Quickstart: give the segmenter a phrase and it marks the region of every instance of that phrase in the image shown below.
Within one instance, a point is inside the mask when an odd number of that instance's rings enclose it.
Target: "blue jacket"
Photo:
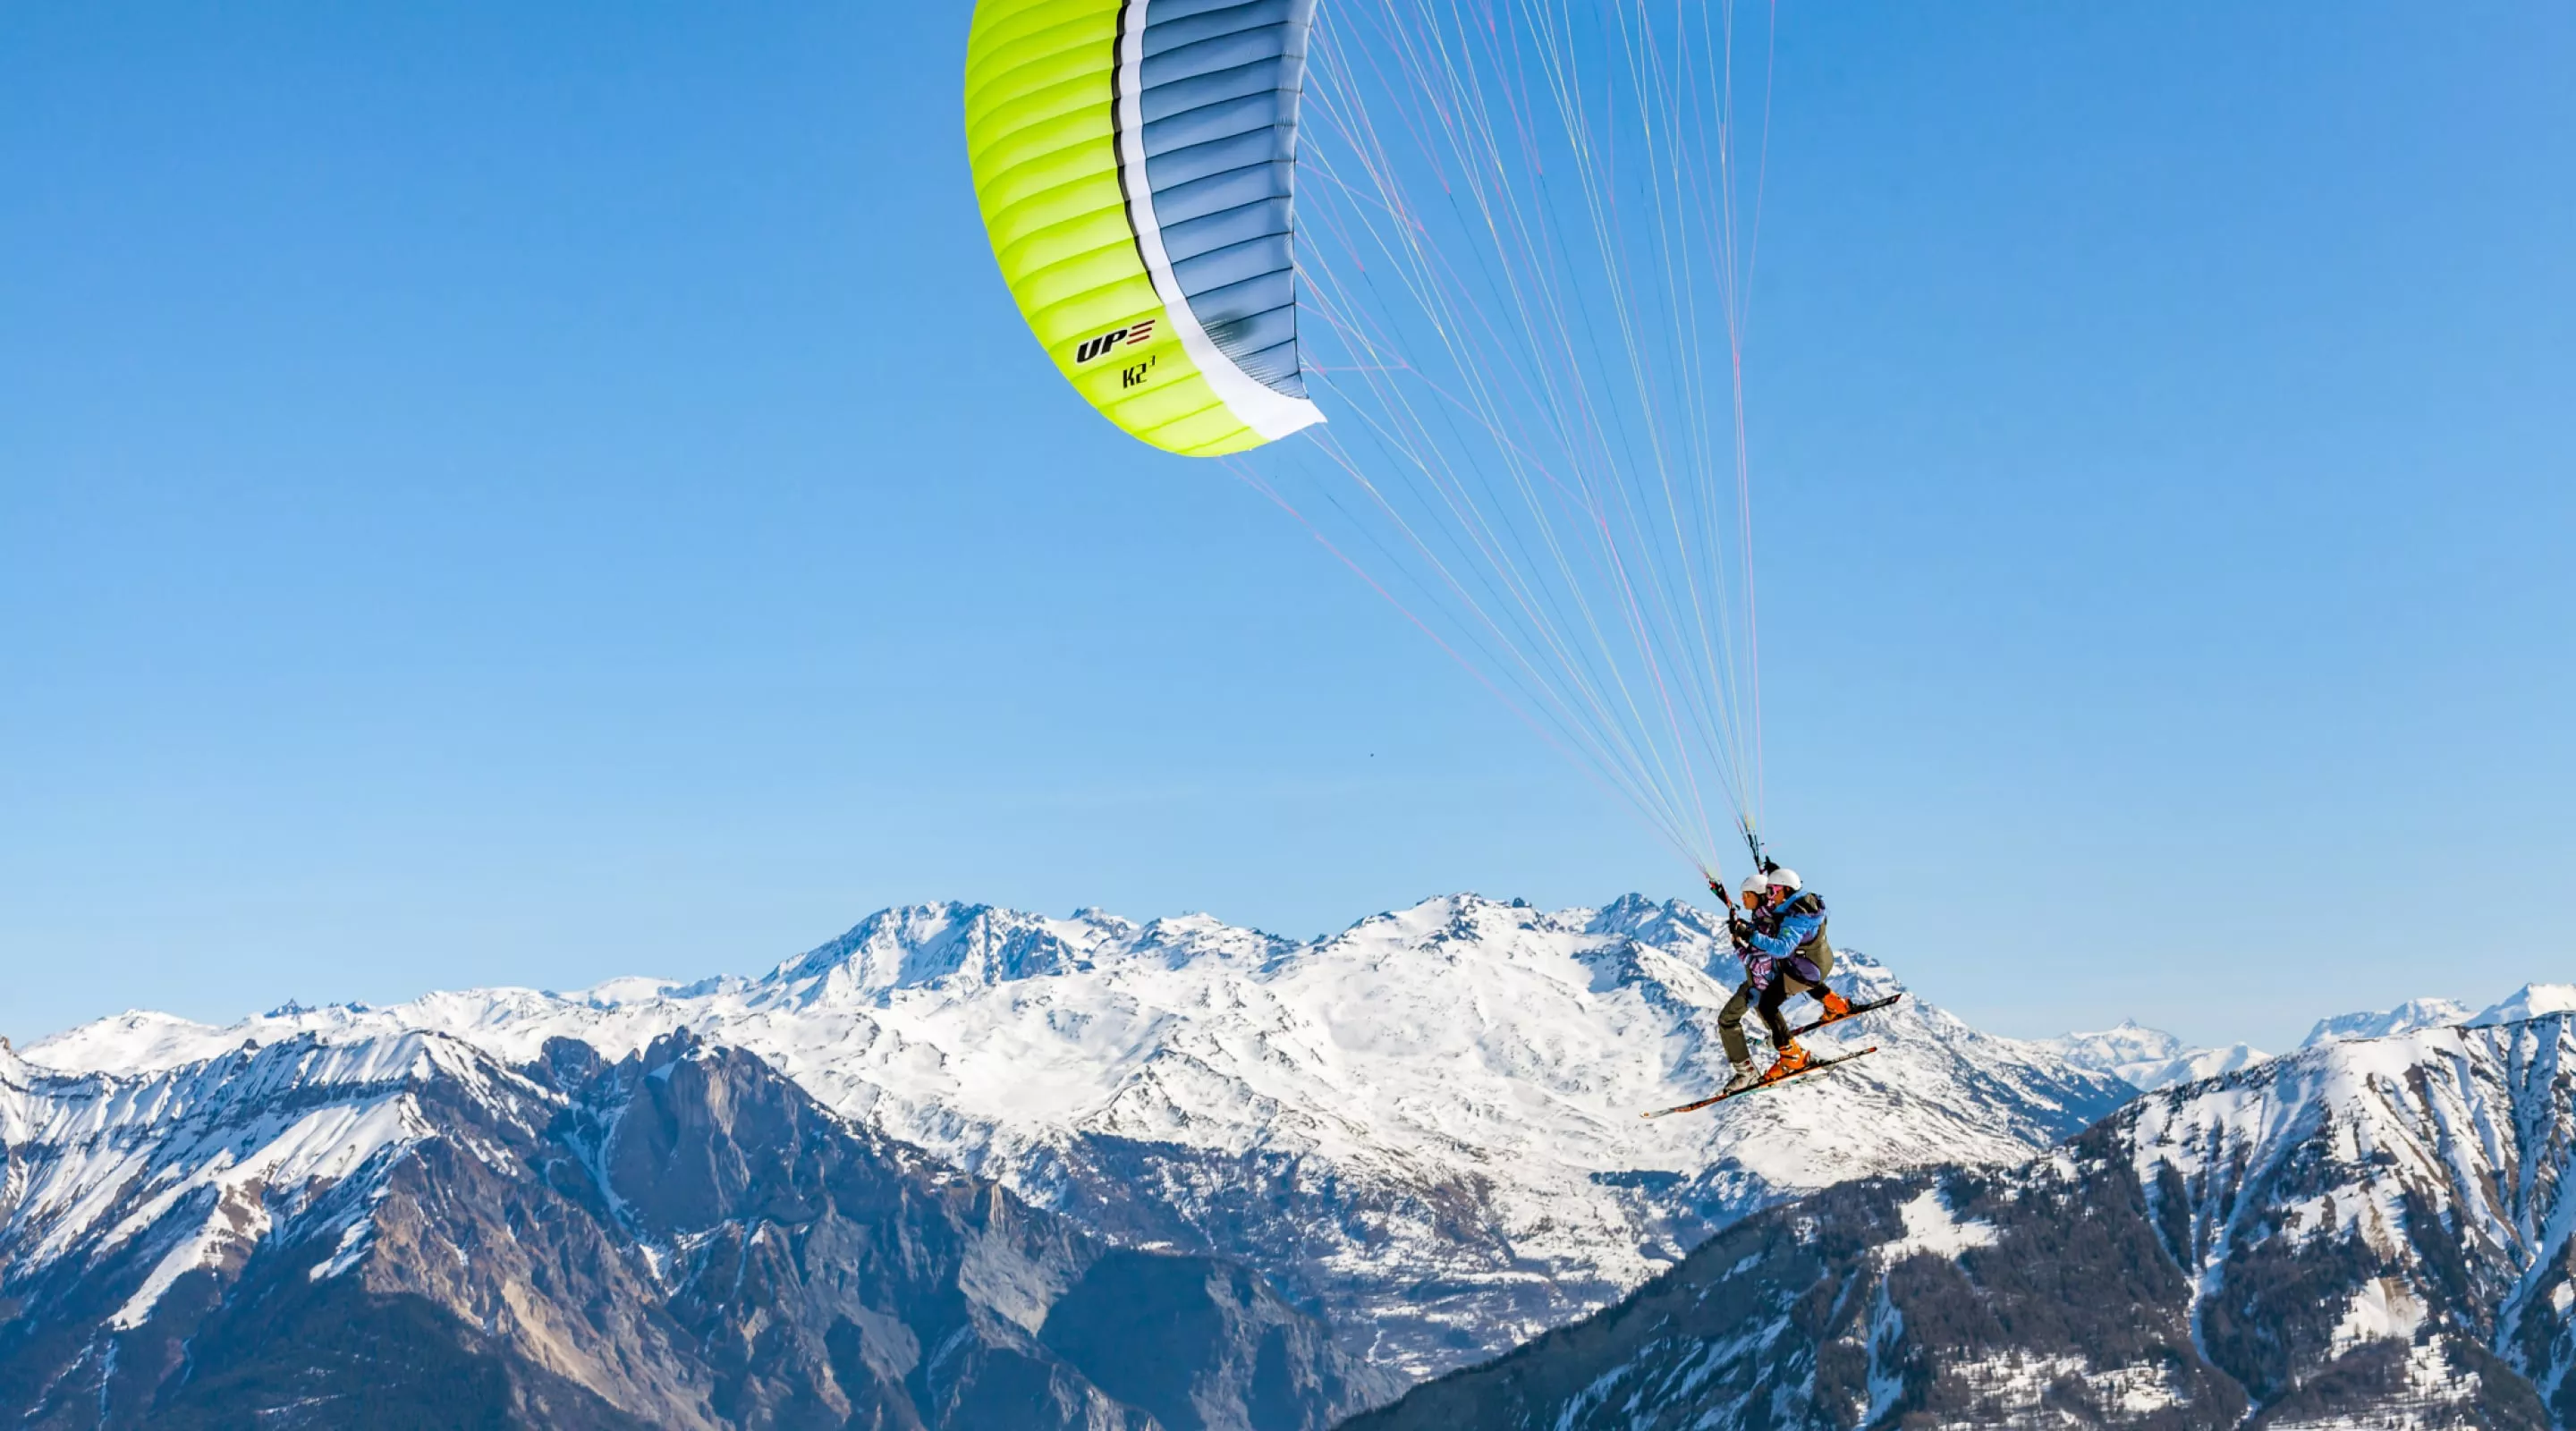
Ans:
[[[1802,891],[1773,913],[1775,919],[1754,921],[1748,941],[1758,953],[1773,959],[1785,959],[1793,954],[1826,926],[1826,910],[1821,897]]]
[[[1776,966],[1795,957],[1799,949],[1817,937],[1826,926],[1826,909],[1821,897],[1804,890],[1777,908],[1761,911],[1749,923],[1737,946],[1747,980],[1757,988],[1767,987],[1772,981]],[[1803,980],[1818,977],[1820,972],[1811,965],[1798,973]]]

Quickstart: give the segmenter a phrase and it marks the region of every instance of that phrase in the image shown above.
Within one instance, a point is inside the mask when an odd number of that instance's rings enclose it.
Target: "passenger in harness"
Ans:
[[[1744,913],[1730,910],[1729,929],[1746,978],[1719,1016],[1721,1039],[1734,1073],[1724,1092],[1733,1093],[1798,1072],[1807,1067],[1810,1059],[1790,1034],[1781,1007],[1799,993],[1812,993],[1823,1006],[1827,1022],[1850,1013],[1849,1002],[1826,986],[1835,958],[1826,936],[1827,914],[1821,897],[1803,889],[1797,872],[1766,863],[1766,870],[1747,877],[1740,888]],[[1775,1049],[1776,1060],[1767,1072],[1756,1073],[1741,1025],[1749,1006],[1758,1012]]]

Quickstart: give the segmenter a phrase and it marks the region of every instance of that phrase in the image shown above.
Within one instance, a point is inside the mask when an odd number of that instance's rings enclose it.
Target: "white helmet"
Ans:
[[[1802,889],[1802,882],[1799,875],[1793,870],[1785,867],[1774,867],[1768,872],[1767,881],[1770,886],[1784,888],[1794,892]]]
[[[1765,876],[1757,872],[1749,875],[1740,883],[1739,894],[1761,895],[1767,893],[1768,881]]]

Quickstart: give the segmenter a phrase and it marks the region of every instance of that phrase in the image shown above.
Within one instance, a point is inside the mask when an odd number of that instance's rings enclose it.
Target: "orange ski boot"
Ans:
[[[1764,1083],[1775,1082],[1804,1070],[1811,1064],[1810,1056],[1794,1042],[1781,1050],[1774,1064],[1761,1078]]]
[[[1851,1016],[1851,1006],[1848,1000],[1830,989],[1820,988],[1815,992],[1825,1011],[1824,1023],[1829,1023]]]

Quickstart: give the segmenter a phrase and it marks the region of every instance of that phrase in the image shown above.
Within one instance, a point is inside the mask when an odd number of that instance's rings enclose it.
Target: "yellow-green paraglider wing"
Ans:
[[[1121,429],[1159,448],[1186,455],[1219,456],[1257,446],[1323,420],[1305,392],[1296,339],[1293,184],[1298,102],[1315,0],[978,0],[972,23],[965,81],[965,129],[978,200],[1001,270],[1031,330],[1075,388]]]

